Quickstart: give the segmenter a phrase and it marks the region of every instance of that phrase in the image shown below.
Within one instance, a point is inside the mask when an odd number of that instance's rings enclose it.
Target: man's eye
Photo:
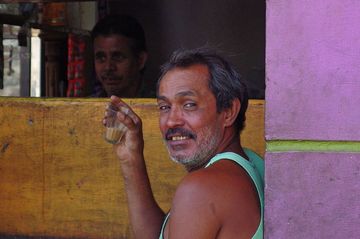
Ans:
[[[120,54],[116,54],[112,56],[112,60],[119,62],[123,61],[126,57],[124,55]]]
[[[95,58],[96,61],[101,62],[105,61],[105,56],[103,55],[96,55]]]
[[[166,105],[159,105],[159,111],[166,111],[170,109],[170,107]]]
[[[184,104],[184,108],[187,109],[194,109],[196,107],[196,103],[192,102],[191,102]]]

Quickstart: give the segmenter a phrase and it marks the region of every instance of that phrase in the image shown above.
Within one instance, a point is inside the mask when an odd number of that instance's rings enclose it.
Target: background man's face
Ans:
[[[158,103],[160,114],[160,128],[171,158],[175,161],[183,164],[191,169],[203,165],[216,151],[220,145],[224,130],[221,114],[216,112],[216,99],[209,88],[208,83],[209,74],[206,66],[202,65],[195,65],[185,68],[176,68],[166,73],[160,82],[158,94]]]
[[[113,35],[107,36],[99,36],[95,38],[94,43],[95,70],[98,79],[102,84],[105,91],[107,92],[108,96],[113,95],[124,97],[134,97],[135,95],[141,80],[141,76],[140,71],[143,65],[139,65],[137,57],[133,53],[130,47],[130,40],[126,37],[119,35]]]

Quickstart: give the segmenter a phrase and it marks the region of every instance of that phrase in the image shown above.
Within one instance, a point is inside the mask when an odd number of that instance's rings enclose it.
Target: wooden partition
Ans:
[[[58,238],[132,238],[129,222],[123,183],[119,168],[119,163],[112,150],[112,146],[103,140],[103,127],[101,121],[107,99],[74,99],[0,98],[0,236],[15,235],[20,236]],[[155,99],[125,99],[143,119],[145,146],[145,156],[150,178],[156,198],[164,210],[169,210],[172,196],[178,182],[185,173],[182,167],[169,160],[158,129],[158,116]],[[264,101],[252,100],[247,115],[247,124],[242,136],[244,146],[251,148],[263,156],[265,151],[264,128]]]

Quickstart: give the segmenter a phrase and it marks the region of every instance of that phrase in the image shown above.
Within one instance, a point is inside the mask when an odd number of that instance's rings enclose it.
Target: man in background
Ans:
[[[144,31],[142,27],[136,19],[130,16],[124,15],[110,15],[101,19],[94,27],[91,33],[91,38],[93,43],[95,72],[97,81],[92,97],[107,97],[114,95],[125,98],[140,97],[142,88],[144,67],[147,59],[147,50]]]

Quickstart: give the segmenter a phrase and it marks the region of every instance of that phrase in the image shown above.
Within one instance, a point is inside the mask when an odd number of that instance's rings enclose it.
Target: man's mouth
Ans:
[[[185,136],[173,136],[172,138],[171,136],[169,140],[173,141],[177,141],[189,139],[189,137]]]
[[[101,80],[105,83],[112,83],[121,81],[121,77],[119,77],[113,74],[104,74],[102,75],[101,76]]]
[[[113,77],[102,77],[102,81],[107,83],[116,82],[117,82],[117,79]]]
[[[179,141],[191,139],[196,139],[196,135],[193,133],[185,129],[181,128],[171,128],[166,132],[165,139],[169,141]]]

